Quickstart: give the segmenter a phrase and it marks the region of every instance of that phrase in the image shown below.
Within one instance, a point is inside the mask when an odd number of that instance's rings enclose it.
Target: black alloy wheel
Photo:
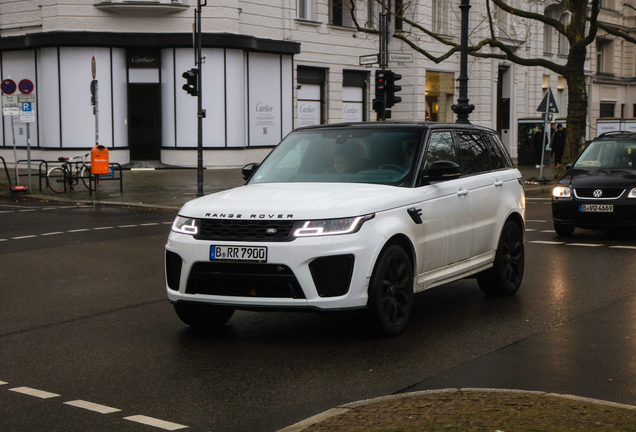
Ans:
[[[481,273],[476,277],[480,288],[485,294],[502,296],[507,295],[513,295],[519,288],[523,279],[524,269],[524,259],[525,255],[523,239],[523,235],[520,227],[514,222],[510,220],[505,224],[501,234],[493,265],[493,267]]]
[[[392,336],[401,332],[407,323],[411,311],[413,300],[413,268],[409,258],[403,248],[397,245],[392,245],[383,252],[377,262],[371,280],[369,290],[368,309],[373,325],[379,333],[388,336]]]

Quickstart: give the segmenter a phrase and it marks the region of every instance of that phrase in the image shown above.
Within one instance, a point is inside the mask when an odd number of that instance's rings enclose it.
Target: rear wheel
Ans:
[[[524,270],[524,260],[525,254],[523,240],[523,235],[520,227],[514,222],[509,220],[504,226],[500,238],[493,265],[493,267],[481,273],[476,277],[480,288],[485,294],[492,295],[512,295],[518,290],[523,278]]]
[[[97,186],[97,181],[99,181],[100,186],[101,184],[101,180],[99,180],[99,177],[94,177],[92,183],[91,182],[91,172],[89,167],[86,167],[81,170],[80,174],[80,178],[81,178],[84,185],[87,189],[92,189],[90,190],[95,191]]]
[[[47,184],[51,190],[57,193],[62,193],[66,192],[70,186],[68,175],[67,171],[60,167],[50,169],[47,175]]]
[[[234,313],[234,309],[220,306],[208,305],[195,305],[179,303],[175,303],[174,306],[175,311],[183,323],[196,328],[207,329],[211,329],[221,327],[230,320]]]
[[[554,228],[558,236],[564,237],[568,237],[572,235],[575,229],[576,228],[572,225],[566,225],[553,221]]]
[[[413,269],[409,258],[403,248],[397,245],[392,245],[384,251],[378,260],[372,276],[369,288],[368,311],[373,324],[378,332],[384,335],[391,336],[398,334],[403,330],[409,317],[413,301]]]

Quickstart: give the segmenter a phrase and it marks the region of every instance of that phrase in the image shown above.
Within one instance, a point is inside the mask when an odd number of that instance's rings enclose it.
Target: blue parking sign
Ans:
[[[21,111],[26,112],[31,112],[32,110],[32,103],[30,102],[22,102],[21,105]]]

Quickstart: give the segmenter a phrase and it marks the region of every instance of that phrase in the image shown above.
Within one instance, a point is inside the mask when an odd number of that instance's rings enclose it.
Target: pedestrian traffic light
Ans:
[[[187,84],[184,84],[182,87],[187,93],[193,96],[198,96],[199,92],[198,85],[198,79],[199,71],[197,68],[193,68],[181,74],[183,75],[181,76],[187,80]]]
[[[398,103],[401,102],[402,98],[398,96],[394,96],[396,92],[401,91],[402,87],[400,85],[396,85],[395,82],[401,79],[402,75],[387,69],[385,78],[386,84],[386,108],[389,108]]]
[[[378,119],[385,118],[385,111],[386,105],[385,101],[386,91],[386,73],[381,70],[376,70],[375,75],[375,98],[373,102],[373,110],[377,113]]]

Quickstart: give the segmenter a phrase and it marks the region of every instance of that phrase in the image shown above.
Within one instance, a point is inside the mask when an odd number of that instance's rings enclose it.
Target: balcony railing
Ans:
[[[101,10],[117,13],[121,15],[132,16],[158,16],[182,11],[189,8],[188,0],[95,0],[95,7]]]

